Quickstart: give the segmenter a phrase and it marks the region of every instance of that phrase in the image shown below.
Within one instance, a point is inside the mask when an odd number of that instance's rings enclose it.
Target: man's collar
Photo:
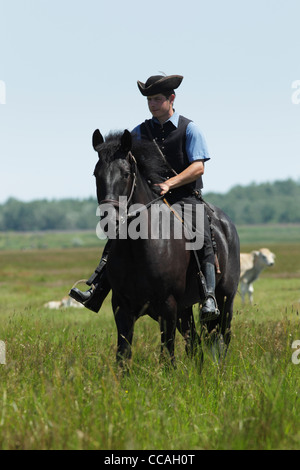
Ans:
[[[178,113],[174,111],[173,115],[166,121],[163,124],[163,125],[167,123],[167,122],[171,122],[177,129],[179,120],[179,115]],[[157,118],[154,117],[152,118],[153,122],[154,122],[160,125],[162,125],[161,124]]]

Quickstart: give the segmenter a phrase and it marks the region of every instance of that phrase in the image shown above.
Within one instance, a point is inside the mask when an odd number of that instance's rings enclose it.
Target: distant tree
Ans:
[[[234,223],[241,224],[300,223],[300,183],[289,179],[284,181],[276,181],[272,183],[253,184],[246,186],[237,185],[224,194],[209,192],[203,194],[204,200],[219,207],[227,213]],[[0,205],[0,231],[72,230],[87,229],[95,229],[98,222],[96,215],[97,203],[95,198],[82,199],[40,200],[29,202],[22,202],[14,198],[10,198],[4,204]]]

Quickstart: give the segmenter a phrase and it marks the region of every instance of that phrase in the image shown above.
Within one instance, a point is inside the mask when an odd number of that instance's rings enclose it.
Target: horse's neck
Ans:
[[[149,184],[142,176],[138,171],[137,176],[136,187],[133,196],[133,202],[138,204],[142,204],[146,205],[154,199],[155,199],[155,195],[154,194],[149,186]]]
[[[152,241],[153,227],[152,212],[156,210],[156,204],[150,204],[158,197],[152,191],[147,181],[139,175],[138,176],[135,189],[129,209],[129,213],[134,214],[129,220],[128,226],[129,242],[134,244],[136,250],[138,245],[139,254],[140,256],[144,255],[148,256],[149,252],[149,246],[152,246],[158,243],[158,235]],[[134,230],[138,231],[136,232],[137,238],[135,236],[131,239]],[[157,218],[154,214],[154,219],[156,222],[155,230],[157,227]]]

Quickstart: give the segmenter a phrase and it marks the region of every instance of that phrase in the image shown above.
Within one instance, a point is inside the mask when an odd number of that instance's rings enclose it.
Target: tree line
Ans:
[[[254,184],[246,186],[235,186],[225,194],[211,192],[203,194],[204,200],[219,207],[230,216],[234,223],[238,225],[261,224],[273,224],[300,223],[300,183],[289,179],[284,181],[276,181],[272,183]],[[55,230],[94,230],[99,220],[96,214],[97,202],[94,198],[83,199],[37,200],[30,202],[23,202],[14,198],[9,198],[6,202],[0,205],[0,231],[32,231]]]
[[[234,187],[225,194],[207,193],[203,198],[219,207],[230,216],[234,223],[238,225],[275,224],[300,223],[300,181],[297,182],[290,179],[283,181],[276,181],[272,183],[252,184],[244,187],[239,185]]]

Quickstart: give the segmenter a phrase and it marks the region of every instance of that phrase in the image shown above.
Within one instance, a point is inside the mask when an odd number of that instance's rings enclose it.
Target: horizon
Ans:
[[[251,182],[247,184],[236,184],[228,189],[228,190],[224,192],[212,191],[206,191],[202,190],[202,195],[209,194],[224,196],[233,190],[238,187],[245,189],[249,187],[258,186],[265,186],[269,185],[273,186],[278,183],[283,183],[291,181],[293,183],[300,186],[300,177],[296,180],[292,178],[288,178],[284,179],[280,179],[272,181],[258,182]],[[78,201],[93,200],[97,200],[96,194],[84,197],[72,197],[50,198],[43,198],[45,197],[35,199],[25,200],[20,199],[13,196],[9,196],[4,202],[0,202],[0,206],[4,205],[10,200],[15,200],[22,203],[28,203],[46,201],[46,202],[70,200]]]

